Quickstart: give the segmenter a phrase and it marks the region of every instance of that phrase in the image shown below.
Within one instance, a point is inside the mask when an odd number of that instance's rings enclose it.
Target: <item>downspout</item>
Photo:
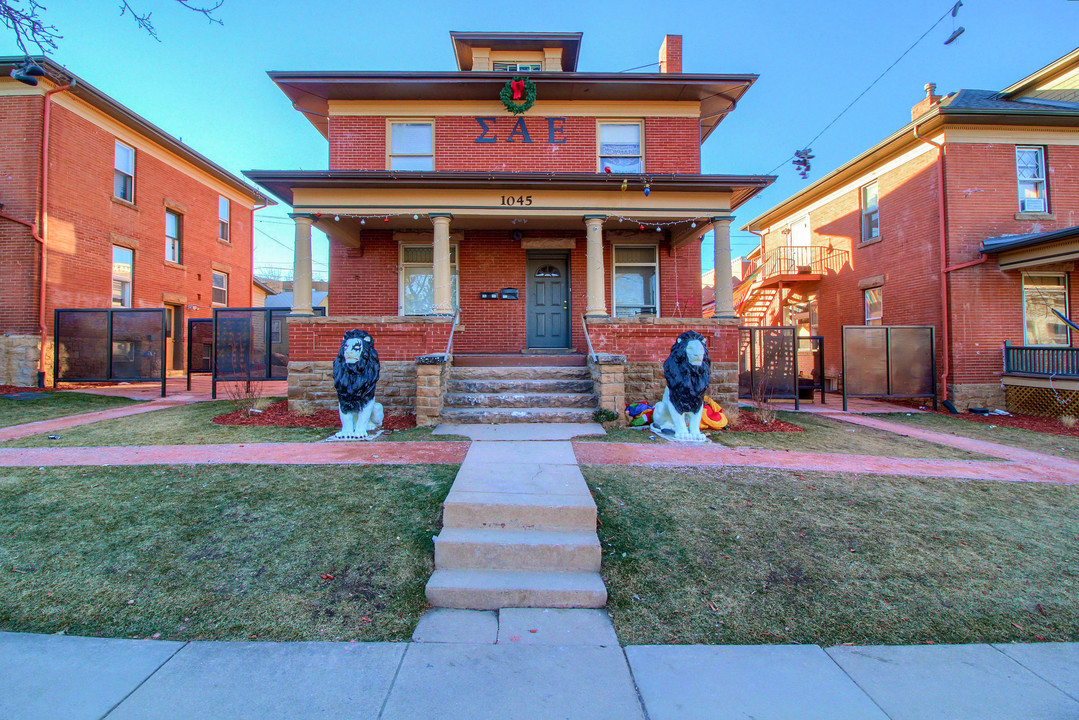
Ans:
[[[46,346],[47,340],[46,307],[47,267],[48,255],[47,251],[48,193],[48,154],[50,134],[51,96],[70,89],[75,86],[75,81],[72,77],[67,84],[55,88],[46,92],[44,96],[43,121],[40,166],[40,203],[38,219],[38,232],[34,237],[40,244],[41,252],[39,290],[39,342],[38,387],[45,387]]]
[[[941,303],[942,369],[940,380],[944,399],[948,400],[948,378],[950,374],[950,306],[947,282],[947,275],[950,269],[947,264],[947,235],[944,164],[946,151],[945,144],[938,143],[919,134],[919,128],[916,124],[913,129],[913,134],[916,139],[931,145],[937,148],[938,213],[939,219],[939,263],[940,275],[939,286]]]

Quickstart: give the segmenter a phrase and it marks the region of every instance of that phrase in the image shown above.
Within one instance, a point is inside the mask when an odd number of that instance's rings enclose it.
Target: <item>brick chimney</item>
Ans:
[[[916,120],[929,112],[940,103],[942,96],[934,94],[937,86],[933,83],[927,83],[924,87],[927,96],[911,108],[911,121]]]
[[[665,35],[665,37],[659,51],[659,65],[661,73],[682,73],[682,35]]]

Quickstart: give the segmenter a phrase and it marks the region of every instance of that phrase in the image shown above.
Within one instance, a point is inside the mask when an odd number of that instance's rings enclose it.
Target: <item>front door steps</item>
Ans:
[[[599,573],[601,552],[596,530],[596,508],[568,442],[477,442],[473,443],[444,505],[443,530],[435,539],[435,570],[426,587],[427,600],[435,607],[474,609],[496,609],[508,607],[597,608],[605,606],[607,594]]]
[[[447,386],[440,418],[442,422],[457,424],[483,423],[564,422],[589,422],[598,405],[589,369],[584,366],[584,357],[579,355],[493,355],[489,356],[455,356]]]

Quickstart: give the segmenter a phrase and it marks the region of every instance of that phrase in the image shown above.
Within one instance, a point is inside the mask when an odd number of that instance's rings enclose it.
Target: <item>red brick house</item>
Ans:
[[[0,58],[0,220],[0,252],[6,277],[0,291],[0,382],[28,386],[51,376],[53,320],[56,308],[166,308],[169,313],[169,370],[183,370],[186,318],[211,316],[213,306],[250,306],[252,282],[252,209],[268,200],[244,182],[59,65],[41,57],[34,60],[47,74],[33,87],[8,76],[25,58]]]
[[[911,123],[743,227],[762,236],[762,253],[753,277],[738,292],[740,313],[749,324],[798,325],[803,334],[821,334],[826,340],[827,376],[841,375],[840,337],[842,325],[931,325],[936,328],[938,391],[961,406],[991,406],[1041,414],[1079,414],[1079,335],[1053,311],[1076,322],[1079,293],[1073,270],[1079,255],[1079,53],[1079,49],[1001,91],[963,90],[941,97],[927,84],[927,97],[912,108]]]
[[[658,400],[664,382],[655,373],[677,335],[690,328],[709,336],[717,394],[732,402],[736,336],[729,283],[717,287],[719,318],[701,318],[700,235],[716,228],[718,265],[729,266],[729,214],[772,181],[767,177],[700,174],[700,147],[754,81],[755,75],[685,74],[681,67],[681,36],[665,37],[657,73],[597,73],[577,71],[581,34],[451,33],[458,69],[448,72],[273,72],[269,74],[296,107],[329,141],[329,171],[250,171],[247,176],[295,209],[297,297],[310,280],[310,228],[315,225],[330,237],[330,292],[327,318],[292,318],[290,333],[290,394],[294,407],[333,402],[324,378],[345,329],[359,325],[373,334],[383,363],[383,394],[402,411],[417,409],[422,423],[440,416],[443,385],[449,363],[416,366],[416,357],[452,360],[458,367],[499,362],[534,365],[583,363],[589,354],[602,406],[619,410],[624,399]],[[529,419],[501,404],[507,397],[484,397],[492,420]],[[580,401],[576,412],[548,413],[553,420],[592,415],[587,402]],[[475,417],[450,399],[444,416],[463,420]]]

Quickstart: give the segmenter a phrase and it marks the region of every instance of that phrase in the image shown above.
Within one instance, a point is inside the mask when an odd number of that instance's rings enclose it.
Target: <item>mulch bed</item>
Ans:
[[[1064,426],[1058,418],[1048,418],[1014,414],[1009,416],[999,415],[983,415],[971,413],[961,413],[957,415],[951,415],[946,409],[941,409],[936,413],[974,422],[990,425],[1079,438],[1079,424],[1074,425],[1070,428]]]
[[[739,420],[725,428],[723,432],[753,432],[757,433],[766,432],[804,432],[804,429],[796,425],[777,419],[773,420],[766,424],[762,422],[757,414],[743,410],[739,414]]]
[[[41,392],[46,392],[49,390],[35,387],[25,387],[10,385],[0,385],[0,395],[5,395],[17,393],[30,392],[36,393]]]
[[[289,411],[287,400],[280,400],[271,404],[260,413],[250,413],[240,410],[215,417],[212,422],[221,425],[294,427],[337,428],[341,426],[338,411],[333,409],[323,409],[310,414],[301,414]],[[414,415],[386,416],[381,427],[385,430],[402,430],[416,427]]]

